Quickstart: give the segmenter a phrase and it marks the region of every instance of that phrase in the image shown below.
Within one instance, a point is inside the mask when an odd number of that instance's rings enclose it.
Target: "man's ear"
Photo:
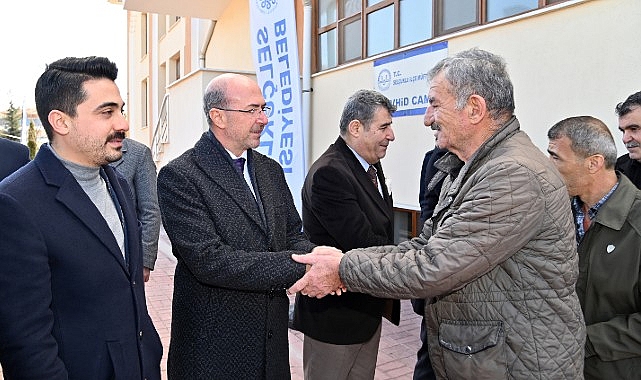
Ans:
[[[362,123],[359,120],[355,119],[348,124],[348,134],[349,134],[354,137],[358,137],[362,131],[363,127]]]
[[[486,102],[484,98],[478,95],[474,94],[469,97],[468,102],[466,107],[468,112],[468,118],[472,124],[477,124],[484,119],[488,112]]]
[[[63,136],[68,134],[70,130],[70,125],[72,121],[70,119],[68,115],[61,111],[57,110],[51,110],[48,116],[48,120],[51,125],[53,130],[56,134],[63,135]]]
[[[209,110],[209,116],[212,121],[213,126],[220,128],[224,128],[225,125],[224,120],[225,117],[222,111],[215,108],[213,108]]]
[[[587,169],[590,174],[594,174],[595,173],[603,168],[605,164],[605,159],[603,155],[599,154],[595,154],[590,156],[586,159],[586,165]]]

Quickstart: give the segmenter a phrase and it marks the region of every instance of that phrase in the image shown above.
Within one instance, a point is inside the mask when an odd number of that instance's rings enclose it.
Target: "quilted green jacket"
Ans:
[[[620,175],[620,183],[616,190],[602,206],[578,247],[579,257],[579,278],[577,284],[577,292],[584,312],[587,331],[585,370],[585,379],[600,379],[637,380],[641,375],[641,192],[624,175]]]

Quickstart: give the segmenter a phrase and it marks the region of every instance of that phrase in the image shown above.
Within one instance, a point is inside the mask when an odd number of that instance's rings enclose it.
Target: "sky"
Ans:
[[[3,51],[0,61],[0,110],[6,110],[12,100],[15,107],[21,108],[24,102],[26,108],[35,108],[34,93],[35,83],[44,70],[47,64],[65,57],[105,56],[117,64],[119,70],[117,82],[124,100],[126,95],[127,20],[127,13],[121,5],[112,4],[105,0],[7,0],[0,2],[0,13],[3,17],[0,27],[0,45]]]

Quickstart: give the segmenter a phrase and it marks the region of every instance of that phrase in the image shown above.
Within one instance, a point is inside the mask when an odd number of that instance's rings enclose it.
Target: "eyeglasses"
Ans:
[[[263,106],[259,108],[252,108],[248,110],[234,109],[230,109],[218,107],[212,107],[212,108],[225,111],[239,112],[249,114],[253,116],[258,116],[261,112],[266,115],[270,110],[271,112],[271,107],[267,106]]]

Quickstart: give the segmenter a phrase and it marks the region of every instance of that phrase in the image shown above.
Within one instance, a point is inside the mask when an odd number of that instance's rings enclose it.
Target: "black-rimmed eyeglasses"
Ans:
[[[219,107],[212,107],[212,108],[225,111],[239,112],[249,114],[253,116],[257,116],[258,115],[262,112],[266,115],[270,110],[271,112],[271,107],[267,106],[263,106],[259,108],[252,108],[247,110],[235,109],[230,109]]]

